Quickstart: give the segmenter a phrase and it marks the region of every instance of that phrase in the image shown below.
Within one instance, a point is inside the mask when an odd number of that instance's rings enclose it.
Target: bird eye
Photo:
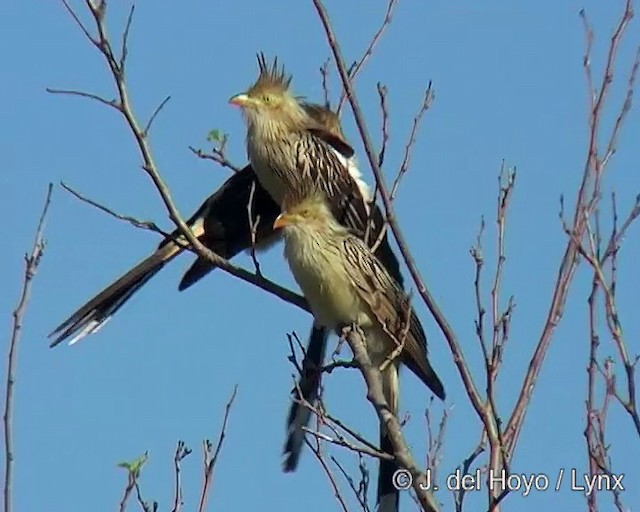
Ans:
[[[263,97],[263,101],[267,104],[271,103],[272,99],[271,95],[264,95]]]

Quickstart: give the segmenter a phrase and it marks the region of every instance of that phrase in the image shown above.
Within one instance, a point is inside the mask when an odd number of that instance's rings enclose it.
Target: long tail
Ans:
[[[273,239],[273,223],[280,210],[264,189],[257,184],[253,170],[249,165],[239,172],[234,174],[212,195],[205,201],[186,223],[201,242],[222,257],[231,258],[243,250],[251,247],[252,239],[247,205],[251,196],[252,183],[256,183],[252,205],[252,217],[259,220],[255,235],[257,245]],[[184,249],[184,239],[177,230],[162,242],[154,253],[134,267],[76,311],[48,336],[55,338],[51,345],[55,346],[67,338],[73,343],[98,330],[151,278]],[[215,267],[203,259],[197,259],[182,279],[180,290],[187,288],[209,273]]]
[[[287,472],[296,471],[305,436],[304,427],[308,426],[311,416],[311,410],[300,402],[302,400],[314,405],[318,397],[322,373],[320,369],[324,363],[328,334],[327,329],[314,325],[311,331],[302,367],[302,374],[297,385],[292,391],[293,400],[290,407],[287,419],[287,428],[286,439],[283,451],[283,470]]]
[[[163,266],[185,249],[181,244],[168,239],[151,255],[135,266],[77,310],[48,336],[55,338],[49,346],[54,347],[70,337],[70,345],[97,331],[145,284],[164,267]],[[201,236],[203,227],[201,218],[200,221],[190,226],[196,236]]]
[[[400,468],[395,460],[386,460],[380,459],[379,468],[377,494],[378,512],[397,512],[399,505],[399,490],[393,485],[394,479],[394,473]],[[388,405],[392,414],[397,417],[399,388],[398,375],[398,368],[396,364],[391,364],[384,371],[382,375],[383,391]],[[394,451],[385,426],[381,422],[380,427],[380,448],[382,452],[393,454]]]

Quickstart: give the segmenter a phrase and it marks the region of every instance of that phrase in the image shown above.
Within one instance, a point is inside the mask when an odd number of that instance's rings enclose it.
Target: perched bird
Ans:
[[[274,222],[274,228],[282,228],[284,232],[284,254],[294,277],[308,301],[317,323],[339,333],[343,327],[356,324],[363,330],[369,355],[373,364],[379,366],[388,361],[382,373],[384,396],[391,410],[396,415],[398,408],[398,364],[403,363],[442,400],[446,397],[443,385],[428,360],[426,336],[407,296],[366,244],[335,219],[323,196],[319,194],[312,194],[300,199],[292,195],[291,206],[283,205],[283,211]],[[381,460],[378,487],[379,511],[396,511],[398,507],[398,494],[392,483],[392,476],[397,466],[393,461]],[[398,357],[389,364],[388,360],[399,346],[403,347]],[[381,425],[381,439],[385,438],[383,425]]]
[[[245,92],[231,97],[230,103],[241,107],[247,127],[247,151],[250,162],[261,184],[280,206],[287,197],[322,197],[326,208],[337,226],[344,225],[354,236],[352,240],[362,239],[371,226],[367,226],[372,202],[371,192],[363,180],[355,161],[353,149],[344,139],[325,129],[304,110],[303,106],[290,91],[291,78],[279,67],[276,59],[270,67],[263,55],[258,55],[258,64],[260,73],[256,82]],[[285,470],[295,469],[303,440],[303,427],[309,419],[309,413],[304,407],[294,405],[289,416],[288,438],[285,447]],[[378,501],[387,511],[396,510],[399,492],[393,486],[392,476],[397,467],[393,461],[381,461],[378,483]],[[385,273],[395,289],[400,290],[401,280],[398,269],[388,269],[393,273]],[[381,450],[392,452],[388,436],[381,431]],[[425,339],[420,324],[412,313],[412,330],[419,331],[422,337],[416,335],[417,339]],[[434,375],[424,373],[437,390],[439,382]],[[419,369],[412,358],[406,362],[415,372]],[[405,352],[410,354],[416,351],[410,343]],[[380,231],[381,223],[373,226],[373,231]],[[325,324],[319,317],[316,310],[316,323]],[[439,396],[444,396],[443,387],[439,386]],[[360,241],[359,246],[366,250],[367,245]],[[383,268],[378,263],[374,269]],[[391,380],[396,373],[389,373]],[[315,382],[307,382],[310,388]],[[390,396],[391,406],[395,400]]]
[[[357,165],[352,147],[347,143],[339,130],[330,129],[308,110],[290,91],[291,79],[274,59],[272,66],[268,64],[263,54],[258,54],[259,75],[255,83],[244,92],[230,98],[229,103],[241,107],[247,127],[246,143],[249,160],[259,182],[279,205],[284,198],[292,194],[302,197],[316,192],[325,198],[334,217],[362,239],[369,232],[369,242],[375,242],[383,226],[382,214],[373,203],[371,191],[363,179]],[[284,471],[292,471],[296,468],[304,438],[303,426],[309,423],[310,411],[294,399],[287,421],[287,437],[284,449]],[[316,398],[321,374],[315,369],[322,365],[326,344],[326,336],[323,345],[311,343],[304,362],[301,386],[302,396]],[[389,245],[385,234],[376,252],[399,286],[403,282],[398,262]]]
[[[284,198],[292,192],[303,194],[318,191],[325,196],[335,217],[364,236],[370,211],[371,191],[363,179],[355,161],[353,149],[336,130],[329,130],[308,112],[300,101],[289,90],[291,79],[278,64],[276,59],[271,67],[267,63],[263,54],[258,55],[259,74],[257,81],[245,92],[232,97],[228,102],[241,108],[247,125],[246,143],[249,160],[259,182],[280,206]]]

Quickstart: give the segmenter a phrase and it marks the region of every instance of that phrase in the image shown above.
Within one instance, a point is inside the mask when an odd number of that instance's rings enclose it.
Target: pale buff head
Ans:
[[[286,74],[283,66],[279,66],[276,57],[270,67],[264,55],[260,53],[257,57],[259,69],[259,75],[255,83],[247,90],[230,98],[229,103],[240,107],[248,122],[252,124],[257,124],[279,122],[296,122],[305,116],[304,111],[298,101],[289,91],[291,77]]]

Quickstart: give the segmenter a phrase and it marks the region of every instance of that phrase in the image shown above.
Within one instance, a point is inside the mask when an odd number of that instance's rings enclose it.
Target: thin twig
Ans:
[[[214,161],[214,162],[218,163],[221,167],[231,169],[234,173],[238,173],[242,171],[242,169],[227,159],[223,151],[219,148],[213,148],[211,153],[208,153],[200,149],[198,149],[192,146],[189,146],[190,151],[196,156],[201,159]]]
[[[479,456],[485,451],[487,438],[485,430],[483,431],[480,438],[479,442],[469,456],[462,461],[462,463],[457,466],[456,471],[460,471],[461,476],[467,475],[472,465]],[[465,497],[467,490],[463,485],[459,490],[452,490],[454,498],[455,512],[462,512],[463,508],[464,497]]]
[[[414,147],[417,140],[417,133],[423,117],[432,104],[435,98],[432,88],[432,82],[430,81],[425,91],[423,101],[413,120],[412,127],[406,144],[404,150],[403,160],[397,172],[390,194],[391,202],[395,199],[401,180],[405,175],[409,168]]]
[[[357,445],[348,441],[344,436],[338,435],[335,437],[325,434],[321,432],[307,427],[303,427],[303,430],[309,434],[321,440],[340,447],[345,448],[353,452],[369,456],[375,458],[387,460],[394,460],[393,456],[374,447],[370,447],[365,445]]]
[[[140,220],[131,216],[119,214],[111,209],[95,201],[80,193],[64,182],[60,182],[61,187],[78,199],[119,220],[127,222],[137,228],[147,230],[161,234],[166,237],[171,237],[171,235],[163,231],[154,222]]]
[[[231,396],[225,407],[225,411],[222,425],[216,447],[211,457],[213,445],[208,439],[203,443],[204,455],[204,480],[200,499],[199,503],[198,512],[205,512],[207,500],[212,484],[213,476],[213,472],[226,435],[226,430],[231,409],[237,393],[238,386],[236,383]]]
[[[482,276],[482,272],[484,265],[484,260],[482,240],[485,228],[485,222],[484,217],[481,217],[480,226],[475,245],[470,249],[470,253],[474,261],[475,266],[474,289],[475,302],[477,315],[476,319],[474,323],[476,335],[480,344],[484,360],[485,368],[489,368],[490,362],[489,351],[485,337],[484,326],[484,318],[486,314],[486,310],[483,304],[481,284]]]
[[[119,103],[115,100],[108,100],[98,95],[92,93],[88,93],[83,91],[63,89],[51,88],[47,88],[45,89],[48,93],[55,94],[77,96],[93,100],[115,109],[119,111]]]
[[[44,226],[51,199],[53,185],[49,183],[43,207],[37,226],[31,252],[24,255],[24,271],[21,291],[17,305],[13,313],[12,327],[8,346],[4,413],[3,417],[4,435],[5,474],[4,479],[4,512],[12,512],[12,495],[14,454],[13,449],[13,395],[15,384],[15,367],[17,359],[17,352],[25,314],[33,282],[45,249]]]
[[[142,512],[157,512],[158,507],[158,503],[156,501],[152,501],[150,505],[144,498],[143,498],[137,476],[135,477],[134,484],[134,488],[136,492],[136,499],[141,508]]]
[[[432,398],[429,405],[425,410],[425,417],[427,429],[427,456],[426,467],[432,472],[432,482],[437,482],[437,471],[442,459],[442,454],[444,443],[446,429],[450,414],[453,408],[451,407],[444,409],[440,420],[436,429],[434,429],[432,417],[432,407],[434,402]]]
[[[255,274],[262,277],[259,260],[257,258],[256,251],[257,229],[260,222],[260,218],[259,214],[254,221],[253,214],[253,208],[256,185],[256,181],[254,180],[251,185],[250,193],[247,206],[247,213],[251,236],[251,243],[250,254],[254,264]]]
[[[381,168],[383,166],[387,145],[389,138],[388,123],[389,125],[389,115],[387,103],[387,96],[388,92],[387,87],[378,82],[377,87],[382,118],[381,129],[382,140],[380,150],[378,154],[378,164]]]
[[[178,442],[174,456],[174,474],[175,478],[174,501],[172,512],[180,512],[183,505],[183,492],[181,478],[181,463],[188,455],[192,453],[192,450],[187,447],[183,440]]]
[[[126,486],[122,497],[119,504],[119,509],[118,507],[119,512],[125,512],[127,503],[131,493],[134,490],[135,480],[130,472],[128,477],[128,481]]]
[[[497,263],[491,293],[491,314],[493,329],[490,360],[486,369],[487,375],[487,407],[486,422],[488,438],[490,448],[489,459],[489,466],[494,474],[503,469],[508,475],[510,455],[506,449],[501,420],[497,409],[495,397],[495,384],[502,359],[504,346],[508,338],[513,303],[511,299],[506,310],[500,313],[500,295],[506,258],[505,253],[505,240],[506,224],[508,209],[515,185],[516,175],[515,169],[506,169],[503,162],[498,180],[499,189],[496,219],[497,231]],[[504,499],[509,490],[506,486],[501,492],[497,486],[489,485],[488,490],[490,497],[490,503],[498,504],[498,499]]]
[[[126,23],[125,28],[122,35],[121,52],[121,56],[119,62],[119,67],[122,71],[124,73],[126,61],[128,54],[128,42],[130,30],[132,25],[133,17],[135,10],[135,4],[132,4],[130,8]],[[156,111],[156,113],[159,111],[169,98],[167,98],[160,106]],[[148,125],[148,127],[150,126],[154,116],[155,118],[155,112]],[[106,4],[102,11],[104,17],[104,9],[106,9]],[[106,0],[101,0],[102,4]],[[147,132],[148,128],[144,131]]]
[[[356,497],[360,506],[364,512],[368,512],[370,509],[366,500],[366,491],[368,487],[368,480],[369,476],[365,466],[362,462],[363,461],[362,454],[358,454],[361,462],[359,465],[361,477],[357,489],[356,487],[354,479],[350,476],[339,461],[333,456],[330,457],[332,461],[338,468],[347,482],[352,491]]]
[[[349,80],[353,82],[365,63],[373,54],[374,50],[382,35],[390,24],[392,20],[393,13],[397,0],[389,0],[383,21],[378,29],[371,39],[367,48],[359,60],[353,65],[349,71]],[[343,108],[347,94],[343,89],[338,103],[337,112],[339,114]]]
[[[330,94],[329,85],[329,73],[328,66],[329,68],[330,59],[326,59],[323,63],[319,70],[321,74],[322,80],[322,87],[324,99],[324,105],[326,109],[331,110]]]
[[[160,112],[168,102],[171,98],[171,96],[167,96],[158,106],[154,111],[148,121],[143,131],[144,136],[147,137],[151,128],[153,123]]]
[[[317,437],[315,446],[305,438],[305,442],[317,459],[327,476],[335,497],[343,512],[349,512],[347,505],[336,481],[336,479],[321,451],[321,444]]]
[[[142,497],[139,485],[138,484],[138,479],[144,466],[148,460],[148,452],[145,453],[131,462],[123,462],[118,464],[119,467],[127,470],[127,484],[126,486],[119,504],[119,512],[124,512],[126,508],[127,502],[133,490],[135,490],[138,504],[140,505],[143,512],[155,512],[157,509],[157,503],[154,502],[152,507],[149,507]]]

